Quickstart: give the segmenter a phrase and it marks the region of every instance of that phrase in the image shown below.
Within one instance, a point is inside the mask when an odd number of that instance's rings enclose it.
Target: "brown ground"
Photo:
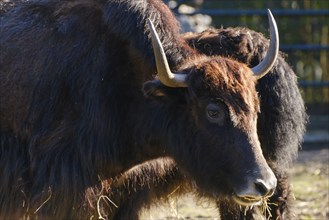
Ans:
[[[292,176],[291,180],[296,199],[296,203],[297,219],[304,220],[329,220],[329,146],[323,146],[323,149],[301,151],[297,161],[292,170]],[[219,219],[214,203],[206,201],[196,201],[192,194],[183,197],[171,199],[170,204],[166,203],[158,207],[153,208],[142,215],[142,220],[159,219],[214,219],[212,220]]]

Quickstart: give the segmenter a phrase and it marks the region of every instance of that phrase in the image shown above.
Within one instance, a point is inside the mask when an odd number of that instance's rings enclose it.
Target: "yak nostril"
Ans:
[[[273,195],[274,189],[271,188],[266,185],[263,180],[258,180],[260,179],[256,180],[255,185],[256,190],[263,196],[270,196],[272,193]]]
[[[270,197],[271,196],[274,194],[275,190],[274,188],[272,189],[270,189],[266,196]]]

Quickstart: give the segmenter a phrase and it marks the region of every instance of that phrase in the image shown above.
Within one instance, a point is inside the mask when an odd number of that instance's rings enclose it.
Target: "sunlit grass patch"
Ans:
[[[295,173],[291,179],[294,194],[296,198],[296,209],[298,213],[298,219],[305,220],[322,220],[329,219],[329,184],[328,175],[329,163],[314,163],[310,162],[303,165],[297,164],[295,168]]]

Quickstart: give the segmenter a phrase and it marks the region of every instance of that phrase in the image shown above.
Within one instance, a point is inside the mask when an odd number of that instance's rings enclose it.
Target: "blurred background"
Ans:
[[[220,28],[243,26],[268,35],[268,22],[266,9],[269,8],[276,19],[280,35],[280,50],[284,52],[288,55],[286,61],[291,65],[298,77],[299,86],[310,116],[310,120],[305,138],[305,147],[317,147],[322,146],[329,147],[329,0],[273,0],[271,1],[261,0],[180,0],[172,1],[167,0],[166,2],[176,14],[181,22],[183,31],[200,32],[209,27]]]

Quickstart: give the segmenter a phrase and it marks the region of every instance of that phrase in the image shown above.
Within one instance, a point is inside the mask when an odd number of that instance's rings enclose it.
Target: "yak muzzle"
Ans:
[[[265,173],[263,170],[263,175],[258,175],[258,177],[250,177],[247,182],[246,187],[239,189],[241,190],[236,190],[235,194],[233,198],[239,205],[248,206],[255,205],[259,203],[265,199],[273,195],[275,191],[275,189],[277,185],[277,180],[274,174],[271,169],[267,166]]]

